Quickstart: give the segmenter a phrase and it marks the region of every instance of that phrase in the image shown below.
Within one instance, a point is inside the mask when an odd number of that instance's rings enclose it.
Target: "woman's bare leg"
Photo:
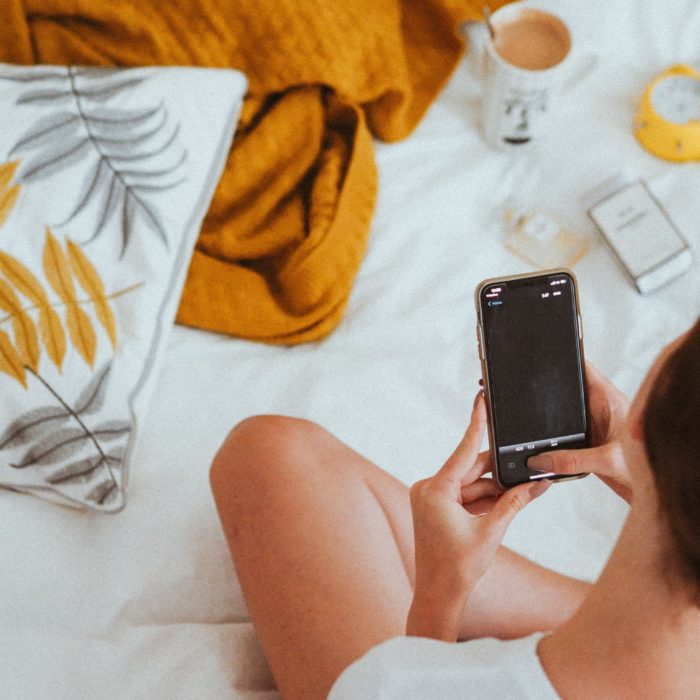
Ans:
[[[274,416],[262,416],[246,420],[233,430],[212,463],[211,482],[219,513],[249,610],[278,687],[285,698],[323,698],[344,668],[382,640],[403,634],[411,600],[414,574],[412,521],[407,487],[311,422]],[[584,597],[588,586],[538,566],[502,547],[495,563],[476,588],[466,608],[462,638],[493,636],[509,638],[555,627],[570,616]]]

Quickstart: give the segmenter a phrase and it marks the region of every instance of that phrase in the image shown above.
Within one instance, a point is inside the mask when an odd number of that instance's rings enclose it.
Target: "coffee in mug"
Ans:
[[[498,23],[498,30],[493,40],[494,48],[501,58],[511,65],[528,70],[543,70],[554,67],[566,58],[571,46],[571,41],[569,31],[562,21],[552,15],[536,9],[524,9],[516,17]]]

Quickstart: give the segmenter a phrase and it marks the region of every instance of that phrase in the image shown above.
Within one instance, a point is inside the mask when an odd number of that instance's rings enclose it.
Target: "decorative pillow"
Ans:
[[[103,512],[115,512],[123,508],[130,461],[168,331],[172,325],[194,243],[226,160],[246,86],[245,77],[238,71],[188,68],[110,69],[44,66],[27,68],[0,64],[0,289],[0,486]]]

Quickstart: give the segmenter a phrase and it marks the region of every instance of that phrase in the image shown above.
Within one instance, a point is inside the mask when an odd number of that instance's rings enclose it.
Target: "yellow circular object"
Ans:
[[[700,159],[700,73],[692,66],[681,64],[670,67],[660,74],[645,88],[635,122],[635,134],[642,146],[655,155],[664,159],[678,162]]]

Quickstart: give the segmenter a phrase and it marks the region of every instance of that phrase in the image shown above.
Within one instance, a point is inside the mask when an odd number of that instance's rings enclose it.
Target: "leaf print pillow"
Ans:
[[[172,326],[192,250],[229,150],[246,86],[244,75],[232,70],[181,68],[118,69],[42,66],[30,68],[0,64],[0,247],[0,487],[35,494],[64,504],[113,513],[123,509],[130,462],[168,333]]]

